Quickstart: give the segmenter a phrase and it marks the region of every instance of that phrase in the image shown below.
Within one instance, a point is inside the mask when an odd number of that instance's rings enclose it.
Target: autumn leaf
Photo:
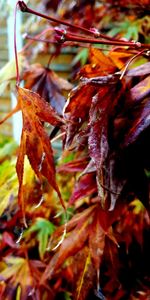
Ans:
[[[92,264],[90,252],[87,246],[81,251],[81,255],[83,251],[83,255],[81,257],[82,261],[79,261],[79,258],[76,256],[77,267],[80,263],[80,269],[78,266],[78,278],[76,284],[76,286],[74,292],[74,299],[77,300],[82,300],[87,298],[89,291],[89,290],[93,288],[93,283],[96,276],[95,275],[95,270]]]
[[[57,172],[62,173],[66,172],[68,173],[79,172],[83,171],[83,170],[86,166],[88,162],[88,158],[86,157],[81,158],[83,159],[77,159],[67,163],[61,165],[57,167]]]
[[[7,214],[8,212],[8,217],[11,213],[11,209],[13,212],[13,210],[16,206],[16,202],[18,187],[18,182],[16,174],[15,169],[16,160],[14,159],[10,161],[7,160],[3,162],[0,166],[0,186],[1,190],[0,199],[0,218],[4,212],[5,213]],[[9,211],[7,212],[6,211],[9,207]]]
[[[6,283],[7,284],[3,287],[2,300],[8,299],[10,300],[17,299],[21,299],[25,300],[29,298],[29,297],[33,297],[37,299],[42,299],[43,292],[42,287],[39,287],[39,282],[41,275],[42,271],[45,266],[41,261],[28,259],[19,256],[15,256],[9,255],[4,258],[3,262],[3,266],[1,265],[0,275],[1,281]],[[49,288],[47,284],[44,284],[44,293],[47,298],[54,299],[54,295],[51,290],[50,287]]]
[[[95,212],[95,215],[92,223],[91,226],[89,234],[89,248],[91,256],[91,258],[93,261],[93,263],[97,271],[99,270],[102,256],[104,251],[105,241],[105,232],[101,225],[100,215],[101,215],[99,210],[97,208],[97,212]]]
[[[67,234],[65,238],[59,248],[53,256],[50,261],[46,268],[41,280],[41,283],[47,279],[51,279],[55,274],[62,266],[65,261],[70,257],[75,256],[76,259],[76,254],[83,251],[84,247],[88,247],[88,258],[83,266],[83,270],[81,270],[81,276],[79,281],[77,285],[76,297],[78,297],[74,299],[85,299],[84,297],[80,296],[82,288],[85,283],[85,275],[87,271],[87,267],[90,266],[90,270],[96,266],[96,269],[94,273],[99,269],[104,249],[105,243],[105,237],[110,235],[111,240],[116,244],[118,244],[113,236],[113,232],[111,226],[113,219],[113,215],[107,216],[105,212],[101,209],[99,204],[91,207],[85,210],[81,213],[75,215],[67,224]],[[62,234],[62,230],[59,229],[55,231],[52,237],[52,245],[57,242],[58,237]],[[90,274],[93,278],[93,274],[91,273],[86,276],[91,280]],[[109,234],[111,230],[111,235]]]
[[[67,235],[63,242],[56,253],[54,254],[47,267],[42,277],[41,282],[44,282],[47,278],[51,278],[55,274],[56,270],[60,268],[63,263],[68,257],[73,255],[79,251],[83,247],[88,236],[88,229],[90,225],[90,215],[92,215],[93,214],[94,206],[79,214],[78,214],[69,221],[67,225]],[[57,242],[58,236],[59,238],[62,233],[62,229],[58,229],[58,234],[57,231],[54,234],[54,241]]]
[[[88,220],[78,225],[77,226],[72,232],[63,242],[60,247],[59,251],[53,257],[46,269],[43,275],[41,280],[42,282],[47,278],[51,278],[56,270],[56,269],[60,268],[62,264],[68,257],[73,255],[80,250],[83,246],[87,238],[88,232],[89,221]]]
[[[21,143],[18,155],[17,163],[16,168],[19,181],[19,203],[22,207],[22,211],[24,212],[23,189],[23,174],[24,158],[26,154],[29,159],[30,163],[36,174],[42,183],[42,176],[46,177],[51,186],[55,189],[58,195],[63,206],[64,206],[55,178],[55,167],[53,158],[53,154],[49,139],[43,127],[42,121],[47,122],[54,126],[61,126],[62,120],[50,106],[37,94],[31,91],[22,88],[18,88],[18,102],[22,111],[23,119],[23,126],[21,139]]]
[[[101,201],[103,208],[105,205],[105,189],[104,191],[102,186],[106,184],[102,181],[104,180],[105,183],[105,179],[103,179],[103,174],[105,169],[105,162],[109,152],[108,135],[108,114],[110,109],[111,103],[111,96],[110,91],[107,87],[103,87],[100,91],[92,100],[92,104],[90,110],[90,124],[89,122],[90,130],[88,142],[90,156],[94,162],[96,167],[97,173],[97,179],[98,191]]]
[[[116,51],[112,51],[109,52],[109,56],[113,62],[116,67],[120,70],[123,68],[130,58],[131,58],[132,54],[127,52],[122,52],[120,51],[124,49],[118,47],[116,50]],[[118,51],[117,53],[117,49]]]
[[[0,95],[4,95],[3,94],[5,90],[9,84],[11,80],[16,78],[16,71],[15,60],[10,60],[2,69],[1,67],[0,74]],[[27,63],[25,56],[21,53],[18,53],[18,61],[20,73],[22,73],[22,72],[25,67],[25,66]]]
[[[36,92],[42,97],[56,110],[58,114],[62,115],[62,113],[66,100],[64,94],[63,96],[63,91],[68,91],[72,89],[73,85],[66,80],[60,77],[53,71],[48,68],[41,67],[43,66],[39,64],[35,64],[30,66],[30,68],[25,71],[23,77],[25,81],[25,88],[26,88],[35,92]]]
[[[9,285],[9,287],[10,283],[15,291],[17,287],[19,284],[21,288],[21,295],[22,299],[26,299],[31,290],[34,285],[34,280],[31,274],[31,273],[28,261],[25,259],[21,257],[16,257],[8,256],[10,257],[6,257],[5,260],[6,265],[4,269],[5,270],[0,271],[0,277],[2,281],[8,282],[8,280],[10,280]]]
[[[67,123],[67,130],[66,145],[67,149],[71,144],[73,140],[73,139],[78,132],[82,125],[87,119],[87,115],[88,116],[92,98],[95,94],[97,90],[96,86],[91,86],[89,85],[87,90],[87,86],[82,84],[79,87],[72,90],[68,98],[66,105],[65,104],[64,116]]]
[[[97,188],[95,180],[95,173],[90,173],[92,174],[85,174],[84,176],[80,177],[79,181],[76,184],[73,191],[71,196],[69,200],[69,203],[72,205],[76,201],[83,198],[90,196],[95,193],[97,193]]]
[[[107,55],[103,54],[103,52],[96,48],[91,47],[89,51],[89,60],[90,64],[88,64],[81,68],[80,73],[79,71],[79,76],[87,77],[87,78],[111,74],[112,72],[113,74],[116,69],[116,68],[112,60]]]
[[[133,241],[132,237],[133,235],[135,239],[139,244],[142,248],[143,242],[143,234],[145,229],[149,227],[150,223],[150,220],[148,212],[144,206],[139,199],[133,199],[128,206],[124,207],[124,210],[122,210],[122,214],[119,223],[118,221],[117,229],[118,233],[121,228],[121,230],[122,234],[118,236],[119,244],[122,240],[126,245],[126,249],[129,249],[130,244],[131,245]]]
[[[55,168],[53,156],[53,152],[51,146],[50,141],[43,127],[43,122],[47,122],[54,126],[59,126],[63,124],[62,120],[57,114],[51,106],[42,98],[37,94],[33,92],[23,88],[17,87],[18,95],[18,101],[17,105],[14,110],[7,115],[1,122],[2,123],[16,111],[21,109],[23,118],[23,126],[20,146],[18,156],[16,168],[19,182],[19,188],[18,201],[24,215],[25,210],[25,206],[23,196],[23,183],[24,163],[24,159],[26,154],[29,159],[30,163],[41,183],[42,183],[42,176],[46,177],[51,186],[55,189],[64,208],[64,204],[59,191],[55,178]]]

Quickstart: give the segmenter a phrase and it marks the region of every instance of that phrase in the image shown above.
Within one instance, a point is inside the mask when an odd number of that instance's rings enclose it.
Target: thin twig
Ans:
[[[79,30],[88,34],[92,35],[97,38],[101,37],[102,38],[108,40],[113,40],[115,39],[111,37],[101,33],[101,32],[97,31],[99,30],[95,28],[88,29],[84,27],[78,25],[72,24],[66,21],[55,18],[41,13],[34,10],[33,10],[27,6],[24,2],[25,1],[17,1],[19,2],[19,6],[21,11],[24,12],[36,15],[40,17],[56,23],[70,27],[76,29],[74,30]]]
[[[98,33],[91,29],[91,30],[77,25],[71,24],[70,23],[63,20],[55,19],[57,18],[51,17],[31,9],[23,2],[25,1],[18,1],[20,9],[23,12],[32,13],[30,14],[36,15],[40,17],[60,24],[63,25],[73,28],[77,30],[80,30],[86,33],[91,34],[97,37],[100,37],[107,40],[102,40],[97,38],[93,39],[90,39],[86,37],[82,38],[78,36],[73,35],[69,35],[65,33],[65,35],[63,35],[64,39],[64,41],[63,42],[67,40],[69,41],[73,41],[86,43],[102,44],[114,45],[127,46],[131,47],[135,49],[140,48],[146,48],[150,49],[150,44],[144,44],[137,42],[127,42],[119,40],[114,38],[110,38],[110,37],[106,35],[102,35],[100,32],[98,36]],[[62,36],[59,31],[60,37],[60,43],[62,39]],[[57,32],[58,34],[58,30],[57,28]]]
[[[120,81],[122,79],[126,72],[129,66],[133,61],[134,59],[141,55],[145,52],[145,49],[136,54],[130,59],[129,60],[126,65],[120,77]]]
[[[66,133],[67,132],[62,132],[64,133],[61,133],[55,137],[51,140],[51,143],[53,143],[57,140],[64,136]]]
[[[16,85],[19,86],[20,82],[19,67],[18,61],[17,46],[16,31],[16,27],[17,11],[17,6],[18,8],[19,0],[16,4],[14,12],[14,49],[15,55],[16,71]]]

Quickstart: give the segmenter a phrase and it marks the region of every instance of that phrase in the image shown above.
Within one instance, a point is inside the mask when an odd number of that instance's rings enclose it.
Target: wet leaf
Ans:
[[[137,101],[135,102],[139,101],[138,102],[144,99],[144,98],[149,96],[150,94],[150,76],[147,77],[143,80],[141,81],[130,90],[130,93],[132,101]]]
[[[99,94],[98,94],[92,99],[92,103],[90,111],[90,130],[88,142],[90,156],[95,164],[97,172],[97,180],[99,196],[100,196],[102,203],[103,207],[105,202],[104,198],[102,186],[103,182],[102,181],[102,170],[103,166],[105,163],[105,159],[107,158],[109,149],[108,140],[108,111],[111,104],[111,100],[110,93],[109,89],[106,87],[100,90]]]
[[[37,176],[42,184],[42,176],[46,177],[51,186],[55,189],[59,196],[61,202],[64,206],[55,178],[55,167],[53,157],[53,153],[48,136],[45,131],[43,127],[43,121],[47,122],[55,126],[60,126],[62,122],[61,118],[57,115],[55,111],[50,107],[48,103],[37,94],[31,91],[22,88],[18,88],[18,104],[22,112],[23,118],[23,126],[21,140],[21,144],[19,150],[16,168],[19,181],[19,203],[21,206],[23,213],[25,212],[25,206],[23,196],[23,184],[24,162],[24,158],[26,154],[29,159],[31,165]]]
[[[82,86],[82,85],[77,88],[72,90],[70,94],[67,102],[65,107],[64,116],[67,122],[68,128],[67,127],[67,132],[66,147],[69,147],[75,135],[79,130],[83,123],[87,118],[87,116],[89,112],[90,107],[92,98],[95,94],[97,89],[93,86],[89,86],[88,90],[86,85]]]

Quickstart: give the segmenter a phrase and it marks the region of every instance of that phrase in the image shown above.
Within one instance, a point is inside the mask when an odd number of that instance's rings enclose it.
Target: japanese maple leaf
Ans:
[[[67,126],[67,128],[66,147],[70,146],[75,136],[79,131],[79,130],[84,122],[87,121],[91,104],[92,98],[96,93],[98,89],[94,86],[88,86],[88,88],[87,89],[87,85],[78,85],[80,86],[72,90],[67,101],[66,106],[65,104],[64,116],[66,120]]]
[[[42,184],[42,176],[46,177],[51,186],[55,189],[58,195],[63,206],[64,206],[56,181],[55,176],[55,166],[53,157],[53,153],[49,138],[43,127],[43,122],[47,122],[54,126],[58,126],[62,125],[62,120],[51,106],[42,98],[36,93],[26,89],[18,87],[17,89],[18,93],[18,103],[15,109],[5,117],[5,119],[1,121],[1,123],[11,115],[15,112],[21,109],[22,113],[23,121],[23,125],[21,138],[21,142],[18,154],[16,168],[19,181],[19,189],[18,200],[20,205],[22,209],[23,215],[25,212],[25,207],[23,194],[24,192],[23,184],[24,164],[24,160],[26,154],[29,159],[31,165],[36,174]]]
[[[110,204],[109,209],[113,209],[116,201],[124,186],[124,182],[121,177],[122,176],[117,176],[116,164],[117,160],[117,156],[113,155],[113,149],[110,145],[110,119],[113,115],[115,111],[115,107],[118,105],[118,101],[120,97],[120,93],[117,89],[117,86],[102,86],[96,96],[93,96],[89,114],[90,115],[89,124],[90,129],[88,143],[89,150],[89,154],[93,161],[96,167],[97,179],[98,193],[100,197],[102,206],[106,208]],[[115,95],[115,99],[111,99],[113,94]]]
[[[28,260],[25,259],[21,257],[16,257],[10,256],[5,258],[6,267],[0,272],[0,279],[7,282],[7,284],[3,294],[2,295],[2,299],[13,299],[15,296],[15,290],[16,290],[18,286],[20,286],[21,292],[21,299],[26,299],[33,288],[34,286],[34,279],[32,276]]]
[[[54,126],[60,126],[62,121],[51,107],[37,94],[33,92],[26,89],[18,88],[18,102],[21,108],[23,117],[23,125],[21,141],[16,167],[19,181],[19,202],[22,206],[23,211],[24,210],[23,205],[23,172],[24,158],[26,154],[29,159],[30,163],[36,174],[42,183],[42,176],[46,177],[51,186],[55,189],[58,194],[61,201],[63,203],[57,184],[55,178],[55,168],[53,156],[53,152],[50,143],[49,138],[44,129],[42,122],[44,121],[49,123]]]
[[[63,108],[65,104],[66,100],[64,94],[63,96],[63,91],[69,91],[73,87],[71,83],[64,79],[59,77],[55,72],[48,68],[44,68],[42,65],[38,64],[33,64],[26,71],[24,74],[23,78],[25,81],[25,88],[29,89],[35,92],[36,92],[48,102],[50,103],[52,107],[56,110],[58,114],[62,115]]]
[[[116,67],[112,60],[98,49],[91,47],[89,51],[89,61],[90,63],[86,65],[80,70],[79,75],[80,76],[87,77],[89,78],[94,77],[111,74],[112,73],[116,70]]]
[[[41,299],[42,290],[39,286],[38,283],[40,279],[41,275],[41,269],[45,266],[42,262],[34,260],[29,260],[26,258],[21,257],[17,256],[7,256],[3,261],[3,268],[0,272],[0,278],[3,282],[7,283],[6,284],[3,289],[1,297],[1,300],[5,300],[6,299],[10,300],[17,299],[18,297],[23,300],[27,300],[31,297],[35,299]],[[46,292],[47,298],[45,299],[54,299],[50,288],[45,284],[44,283],[44,288]]]
[[[75,299],[86,299],[86,293],[83,293],[85,297],[82,297],[82,293],[86,280],[88,274],[89,281],[93,276],[93,271],[95,276],[100,267],[101,261],[103,255],[105,243],[105,237],[108,236],[116,245],[117,243],[113,235],[112,229],[111,225],[113,221],[113,214],[105,212],[101,209],[99,203],[90,207],[82,212],[77,214],[68,222],[67,227],[67,234],[65,238],[59,248],[53,256],[50,261],[46,268],[41,280],[41,283],[47,279],[51,279],[61,267],[66,259],[70,257],[74,257],[75,270],[77,262],[76,258],[76,254],[82,252],[87,246],[86,250],[87,256],[84,261],[82,270],[80,270],[79,279],[76,289],[75,294]],[[59,228],[54,234],[52,240],[52,245],[57,242],[60,237],[62,233],[62,228]],[[93,269],[92,274],[87,272],[92,269]],[[74,272],[76,271],[72,269]]]
[[[106,75],[111,74],[117,69],[114,64],[109,57],[105,56],[100,50],[94,48],[90,48],[90,52],[89,56],[90,64],[85,66],[80,70],[79,75],[81,78],[81,84],[76,88],[72,90],[70,94],[67,102],[65,106],[64,115],[67,121],[67,130],[66,147],[70,146],[75,136],[79,131],[83,124],[89,120],[89,112],[92,102],[92,98],[96,95],[99,90],[100,84],[93,83],[87,80],[84,81],[84,78],[88,79],[93,77],[98,78],[95,76],[102,76]],[[103,81],[108,80],[107,78],[103,78]]]
[[[95,173],[89,173],[91,174],[87,174],[81,177],[79,181],[76,184],[74,188],[73,192],[69,201],[70,204],[72,204],[76,201],[80,199],[84,198],[88,196],[90,196],[95,193],[97,193],[97,187],[95,177]]]

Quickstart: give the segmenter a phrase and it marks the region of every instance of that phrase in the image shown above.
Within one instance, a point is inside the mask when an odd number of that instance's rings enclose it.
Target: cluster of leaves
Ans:
[[[96,47],[89,46],[86,56],[87,63],[81,67],[77,66],[76,86],[72,90],[72,85],[67,80],[60,78],[48,67],[44,67],[39,64],[34,64],[22,70],[22,78],[25,82],[25,88],[17,86],[17,106],[5,119],[17,111],[21,109],[23,121],[21,144],[17,151],[16,174],[15,169],[15,159],[8,160],[3,156],[0,168],[2,196],[0,198],[0,252],[2,258],[0,262],[0,298],[12,300],[36,299],[40,300],[49,299],[73,299],[77,300],[94,299],[128,299],[145,300],[150,296],[149,263],[149,229],[150,161],[149,157],[150,149],[149,137],[150,131],[150,73],[149,50],[121,46],[106,48],[107,54]],[[94,1],[80,1],[72,6],[72,18],[77,25],[91,27],[94,18],[94,26],[120,38],[124,37],[130,40],[134,37],[141,37],[140,42],[147,41],[146,33],[147,27],[141,31],[142,23],[136,15],[131,19],[131,12],[124,22],[125,26],[117,24],[116,31],[111,31],[111,25],[106,28],[105,24],[106,4],[100,5]],[[62,20],[68,17],[68,1],[46,1],[46,7],[50,9],[54,2],[57,13],[61,15]],[[56,161],[54,142],[59,136],[63,148],[60,159]],[[9,70],[10,63],[0,74],[4,74],[4,82],[7,86],[14,73]],[[82,62],[85,49],[80,52],[74,62],[78,65],[80,58]],[[59,43],[56,47],[56,55],[64,45]],[[133,21],[136,25],[132,35],[130,27]],[[114,22],[119,22],[119,10]],[[148,20],[147,16],[143,12],[142,20]],[[121,15],[126,14],[121,6]],[[65,96],[70,91],[67,102]],[[50,133],[45,129],[50,125]],[[135,0],[131,4],[138,4]],[[114,19],[115,14],[109,18]],[[24,53],[29,50],[25,48]]]

